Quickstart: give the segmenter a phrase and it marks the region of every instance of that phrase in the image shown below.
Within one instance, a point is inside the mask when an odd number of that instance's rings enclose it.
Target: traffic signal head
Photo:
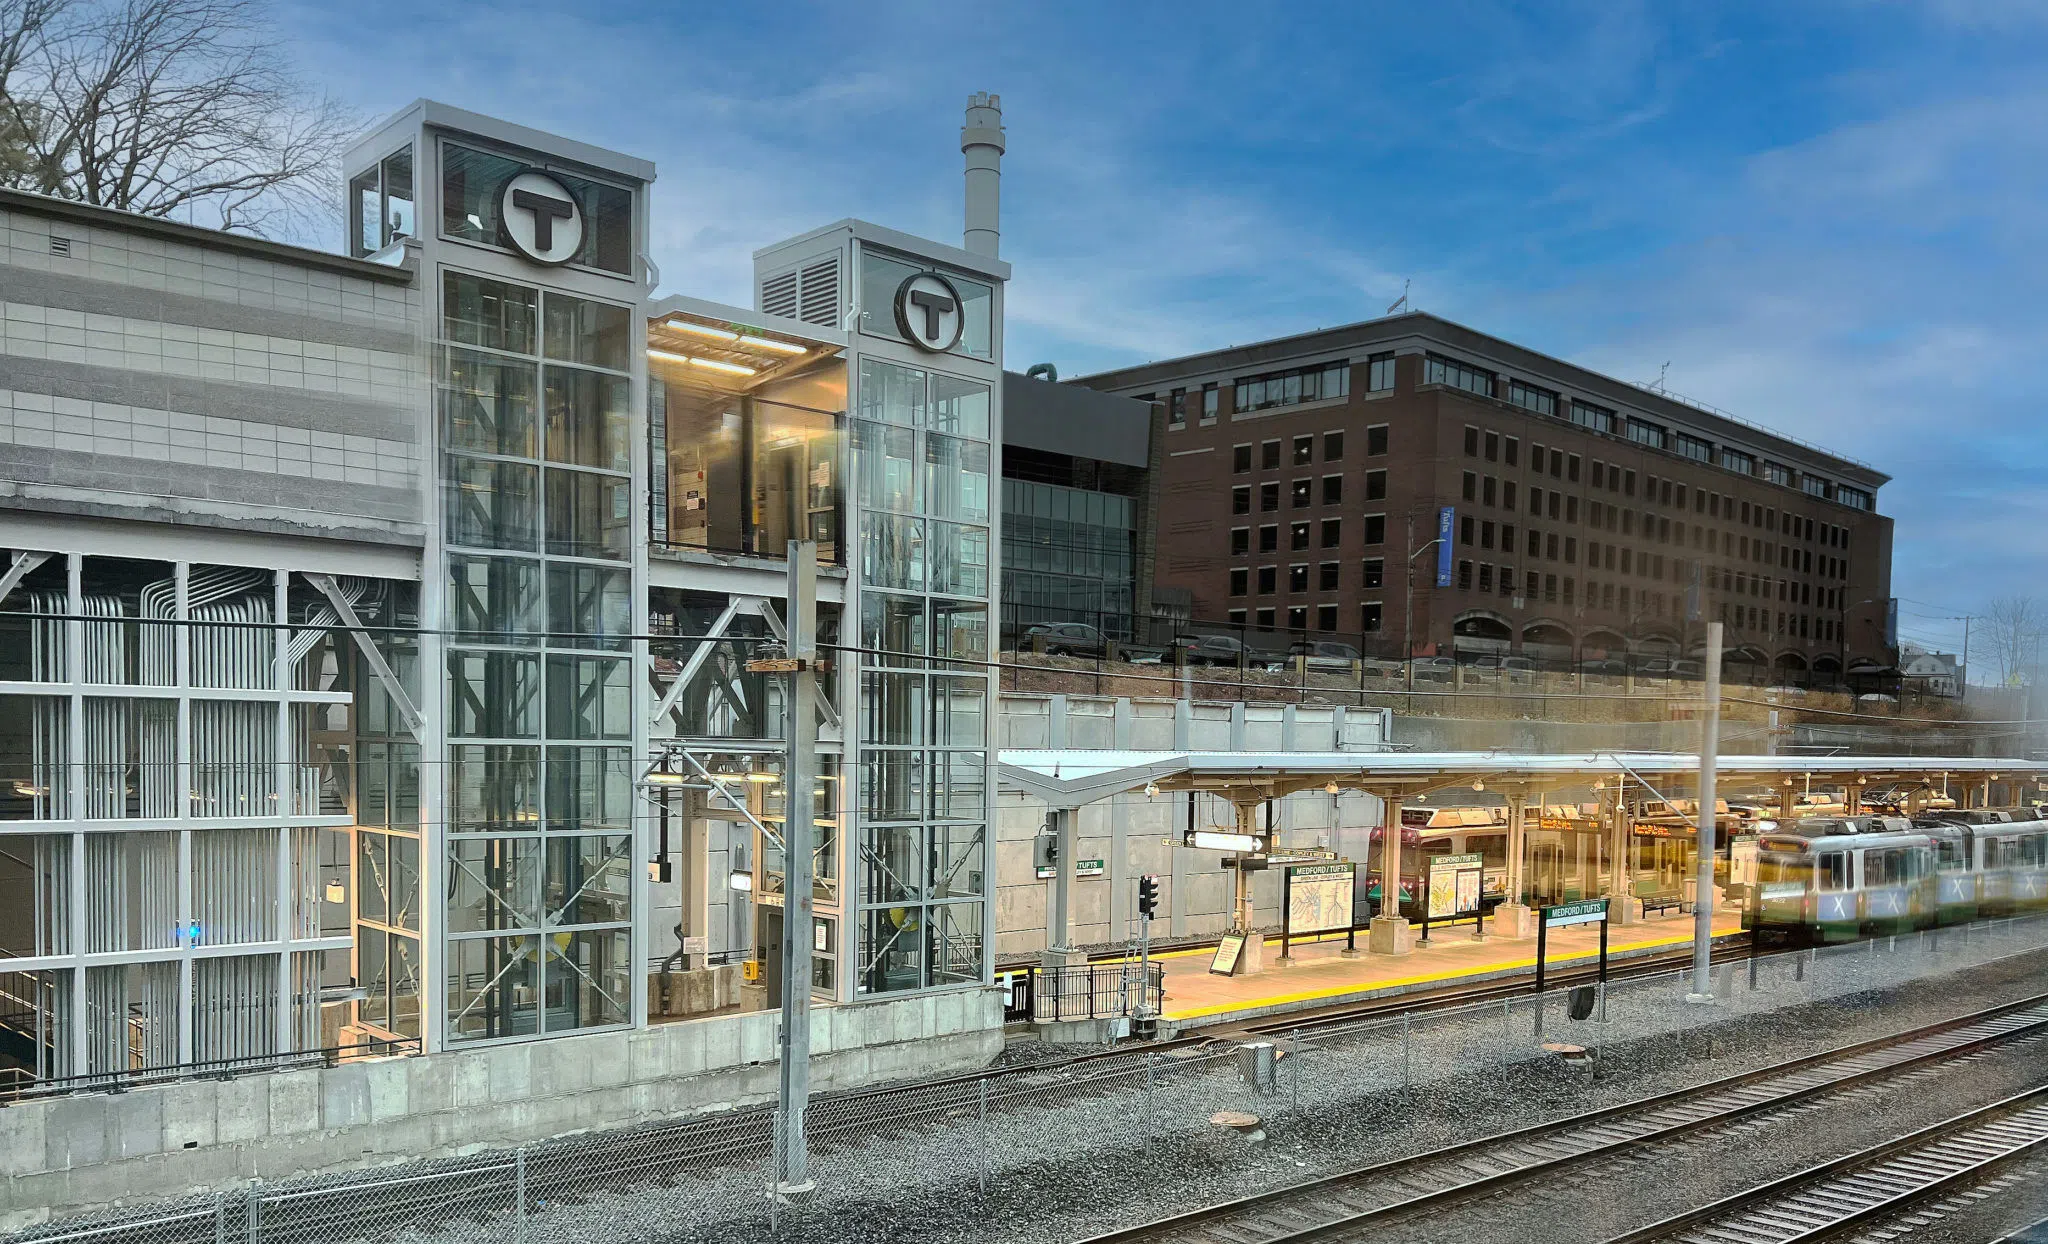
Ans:
[[[1156,878],[1150,875],[1142,875],[1138,882],[1138,903],[1141,916],[1148,920],[1154,918],[1157,909],[1158,885]]]

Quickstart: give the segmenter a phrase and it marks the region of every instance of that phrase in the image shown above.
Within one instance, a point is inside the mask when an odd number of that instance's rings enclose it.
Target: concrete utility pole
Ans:
[[[779,1096],[776,1137],[779,1162],[775,1189],[778,1196],[797,1196],[810,1191],[805,1120],[809,1088],[813,907],[814,789],[820,779],[817,757],[817,632],[816,543],[792,540],[788,545],[788,595],[785,624],[786,652],[784,660],[761,662],[789,673],[790,692],[786,706],[787,752],[784,765],[784,899]]]
[[[1717,774],[1723,638],[1723,624],[1717,621],[1707,623],[1704,694],[1705,698],[1702,732],[1697,823],[1698,871],[1695,911],[1693,986],[1688,1001],[1711,1002],[1710,955],[1712,941],[1715,841],[1717,825]]]

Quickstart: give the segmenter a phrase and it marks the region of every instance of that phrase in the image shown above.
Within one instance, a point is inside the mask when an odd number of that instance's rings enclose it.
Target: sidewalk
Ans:
[[[1295,942],[1290,963],[1281,964],[1279,938],[1267,938],[1264,973],[1230,978],[1208,972],[1212,951],[1181,951],[1159,956],[1165,971],[1163,1020],[1180,1030],[1247,1020],[1411,990],[1457,980],[1475,980],[1534,973],[1536,939],[1511,940],[1489,934],[1484,942],[1474,941],[1469,924],[1437,929],[1425,949],[1416,925],[1417,949],[1404,957],[1365,953],[1363,930],[1358,935],[1359,955],[1343,958],[1344,938],[1340,935],[1315,943]],[[1688,913],[1659,916],[1609,930],[1609,959],[1633,958],[1690,943],[1694,917]],[[1597,958],[1599,936],[1597,924],[1554,930],[1548,940],[1548,971]],[[1738,911],[1719,912],[1713,931],[1717,940],[1741,931]]]

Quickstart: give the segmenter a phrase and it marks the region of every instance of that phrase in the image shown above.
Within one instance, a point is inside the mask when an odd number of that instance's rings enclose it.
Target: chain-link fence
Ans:
[[[1025,1190],[1055,1198],[1067,1193],[1048,1172],[1089,1168],[1108,1178],[1138,1162],[1231,1165],[1237,1194],[1303,1175],[1313,1153],[1267,1167],[1245,1163],[1246,1137],[1378,1098],[1415,1098],[1454,1081],[1468,1099],[1530,1072],[1583,1077],[1591,1085],[1624,1061],[1633,1075],[1692,1063],[1712,1054],[1715,1032],[1766,1021],[1772,1012],[1886,989],[2048,946],[2048,917],[2029,917],[1724,962],[1713,969],[1713,1006],[1688,1002],[1692,978],[1679,970],[1605,984],[1584,1020],[1570,1018],[1570,990],[1443,1009],[1310,1024],[1245,1040],[1179,1044],[818,1098],[808,1116],[812,1192],[794,1204],[771,1196],[773,1111],[758,1109],[549,1142],[521,1149],[238,1189],[152,1212],[36,1229],[12,1238],[16,1244],[333,1244],[340,1241],[542,1244],[647,1240],[748,1240],[820,1233],[818,1224],[918,1205],[963,1205]],[[1925,1017],[1873,1010],[1855,1031],[1869,1037],[1925,1022]],[[966,1238],[1008,1239],[1016,1223],[988,1214]]]

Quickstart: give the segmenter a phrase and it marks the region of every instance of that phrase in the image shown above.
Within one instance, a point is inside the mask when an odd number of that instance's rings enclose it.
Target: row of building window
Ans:
[[[1348,397],[1351,391],[1350,361],[1339,360],[1253,376],[1236,377],[1232,383],[1233,413],[1243,413]],[[1190,397],[1199,401],[1202,420],[1211,422],[1220,412],[1220,384],[1209,381],[1196,390],[1175,387],[1166,396],[1168,430],[1185,428]],[[1394,388],[1395,366],[1393,353],[1372,354],[1367,362],[1367,392],[1385,392]],[[1150,402],[1156,400],[1154,394],[1141,394],[1136,400]]]
[[[1277,470],[1283,466],[1283,443],[1279,438],[1261,442],[1256,448],[1259,470]],[[1290,463],[1295,466],[1312,465],[1315,461],[1317,436],[1311,434],[1292,437]],[[1345,436],[1343,430],[1331,430],[1322,434],[1322,462],[1332,463],[1344,460]],[[1388,425],[1380,424],[1366,428],[1366,453],[1367,457],[1384,456],[1388,451]],[[1254,444],[1243,443],[1233,446],[1233,474],[1241,474],[1253,471]]]
[[[1364,544],[1379,545],[1385,541],[1385,514],[1362,515]],[[1342,533],[1342,519],[1326,518],[1317,524],[1320,530],[1320,547],[1327,549],[1339,547]],[[1294,552],[1310,549],[1311,523],[1305,520],[1291,523],[1289,546]],[[1251,527],[1235,527],[1230,530],[1230,550],[1233,555],[1242,555],[1251,551]],[[1276,523],[1258,527],[1258,552],[1272,552],[1278,549],[1279,527]]]
[[[1806,494],[1865,511],[1874,510],[1874,496],[1867,490],[1841,484],[1726,446],[1716,447],[1711,440],[1633,415],[1621,420],[1609,409],[1575,399],[1569,402],[1567,419],[1577,426],[1606,435],[1620,433],[1632,443],[1790,488],[1795,485]],[[1490,398],[1498,396],[1498,378],[1493,372],[1445,355],[1429,353],[1424,361],[1424,383],[1443,385]],[[1509,378],[1505,396],[1509,403],[1537,414],[1557,417],[1561,399],[1556,393],[1521,380]],[[1473,429],[1467,429],[1467,453],[1472,454]]]
[[[1241,608],[1230,609],[1227,616],[1229,623],[1238,626],[1252,626],[1262,630],[1277,630],[1281,624],[1277,608],[1262,607],[1252,611]],[[1359,632],[1367,635],[1380,633],[1383,628],[1383,602],[1372,601],[1361,603]],[[1331,604],[1315,605],[1315,631],[1327,634],[1337,633],[1339,605]],[[1309,606],[1292,606],[1287,609],[1285,625],[1289,631],[1308,632],[1310,617]]]
[[[1343,503],[1343,475],[1334,474],[1321,477],[1319,503],[1316,480],[1304,478],[1291,481],[1287,489],[1289,508],[1308,508],[1315,504],[1338,505]],[[1277,512],[1281,507],[1281,482],[1265,482],[1258,486],[1258,508],[1260,512]],[[1383,470],[1368,471],[1365,476],[1365,500],[1380,500],[1386,498],[1387,472]],[[1232,515],[1245,515],[1252,512],[1253,485],[1237,485],[1232,488]]]
[[[1276,566],[1261,566],[1255,572],[1246,566],[1237,566],[1231,573],[1231,596],[1249,596],[1253,582],[1257,585],[1257,595],[1271,596],[1280,590],[1280,568]],[[1334,592],[1343,586],[1343,564],[1339,562],[1321,562],[1315,569],[1315,591],[1320,592]],[[1307,592],[1309,588],[1309,563],[1297,562],[1286,568],[1286,591],[1291,592]],[[1364,563],[1364,588],[1378,588],[1386,575],[1386,563],[1382,557],[1368,557]]]

